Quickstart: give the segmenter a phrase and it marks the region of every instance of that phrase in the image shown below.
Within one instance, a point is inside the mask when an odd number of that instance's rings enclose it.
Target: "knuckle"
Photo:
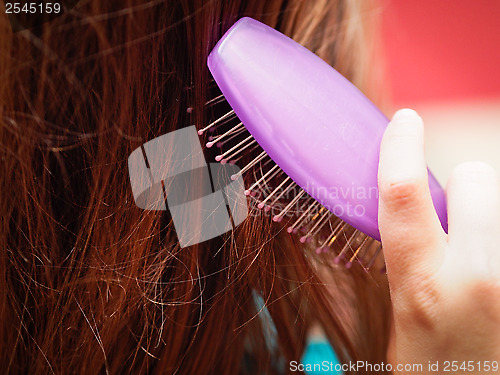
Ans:
[[[489,330],[493,329],[496,333],[500,324],[500,280],[475,273],[476,272],[463,275],[464,280],[456,279],[448,292],[450,296],[446,308],[446,314],[452,326],[467,326],[470,322],[470,318],[473,317],[475,321],[479,323],[475,328],[482,334],[487,334],[484,331],[485,326]]]
[[[466,292],[470,301],[469,305],[474,306],[475,311],[476,311],[489,319],[489,320],[494,321],[500,324],[500,283],[496,278],[476,277],[474,281],[468,286]]]
[[[443,295],[441,292],[433,283],[424,281],[424,282],[411,283],[406,289],[399,305],[399,318],[407,322],[408,326],[412,326],[418,329],[423,329],[431,332],[438,328],[439,312],[442,305]]]
[[[380,195],[382,200],[387,204],[394,208],[405,207],[411,206],[414,202],[422,193],[422,179],[416,178],[411,180],[395,182],[390,182],[381,187]]]

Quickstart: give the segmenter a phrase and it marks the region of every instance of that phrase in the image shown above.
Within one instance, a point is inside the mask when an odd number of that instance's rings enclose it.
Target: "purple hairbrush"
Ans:
[[[319,210],[318,214],[326,224],[331,213],[374,239],[380,240],[377,218],[378,206],[377,173],[381,139],[389,120],[353,85],[319,57],[283,34],[251,18],[242,18],[232,26],[215,47],[208,58],[208,66],[219,88],[233,110],[198,132],[212,130],[237,116],[241,122],[225,131],[209,137],[208,148],[232,137],[234,144],[216,159],[222,162],[233,160],[236,154],[260,146],[258,155],[243,169],[242,174],[258,163],[262,165],[267,155],[274,161],[258,179],[269,179],[284,171],[282,182],[259,204],[260,209],[275,201],[285,190],[298,185],[327,210]],[[434,205],[444,230],[447,226],[445,193],[435,178],[429,171],[429,184]],[[273,216],[273,221],[280,221],[303,194],[301,190],[288,204]],[[313,225],[308,225],[307,235],[317,232]],[[289,231],[302,225],[294,223]],[[327,238],[322,245],[327,245],[331,239]],[[245,132],[244,126],[252,136]]]

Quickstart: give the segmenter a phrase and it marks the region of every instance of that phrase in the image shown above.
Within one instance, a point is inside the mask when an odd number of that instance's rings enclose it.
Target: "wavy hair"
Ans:
[[[377,363],[385,360],[389,298],[385,277],[354,267],[350,270],[332,263],[328,254],[317,255],[264,216],[254,215],[233,231],[215,239],[183,249],[179,247],[168,212],[141,211],[134,203],[127,174],[127,159],[131,152],[148,140],[193,123],[200,127],[212,116],[204,105],[210,97],[210,76],[206,66],[207,55],[224,32],[241,16],[250,16],[280,30],[322,57],[365,91],[367,58],[366,2],[343,0],[194,0],[104,1],[82,0],[72,11],[35,29],[13,33],[5,15],[0,16],[0,124],[1,189],[0,216],[0,367],[6,373],[54,374],[83,373],[192,374],[277,373],[289,371],[278,364],[301,359],[309,326],[320,324],[342,362],[362,360]],[[255,303],[254,294],[261,296],[275,326],[262,318],[262,307]],[[275,330],[276,345],[269,346],[269,330]]]

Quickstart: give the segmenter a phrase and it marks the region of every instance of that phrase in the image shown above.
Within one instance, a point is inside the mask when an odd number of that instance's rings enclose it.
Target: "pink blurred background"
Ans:
[[[426,149],[429,166],[444,185],[454,165],[467,160],[481,160],[491,163],[500,173],[500,1],[490,0],[381,0],[383,53],[385,62],[385,83],[389,89],[392,104],[389,112],[402,107],[415,108],[423,118],[426,125]]]

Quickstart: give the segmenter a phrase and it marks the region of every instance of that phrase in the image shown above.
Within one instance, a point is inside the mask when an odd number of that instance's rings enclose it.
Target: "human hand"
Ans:
[[[439,373],[488,374],[499,373],[500,351],[500,184],[498,175],[491,167],[483,163],[464,163],[455,169],[447,185],[449,233],[445,235],[433,206],[429,190],[423,143],[423,122],[414,111],[406,109],[396,112],[382,139],[379,167],[379,226],[385,257],[393,310],[393,324],[388,354],[388,360],[396,374]],[[422,364],[421,368],[396,369],[397,364]],[[438,363],[438,370],[428,368],[430,364]]]

